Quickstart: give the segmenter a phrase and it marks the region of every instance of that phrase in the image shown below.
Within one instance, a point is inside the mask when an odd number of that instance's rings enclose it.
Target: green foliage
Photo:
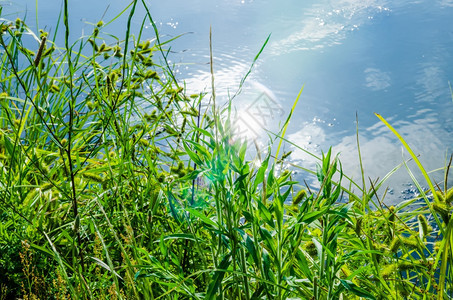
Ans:
[[[182,84],[177,81],[167,60],[168,50],[156,31],[156,40],[143,40],[129,32],[136,8],[147,11],[145,22],[154,23],[147,7],[134,0],[123,13],[130,13],[125,38],[114,38],[104,33],[109,22],[98,21],[90,35],[68,44],[67,4],[65,0],[63,24],[66,35],[63,46],[48,32],[33,33],[22,20],[1,25],[0,135],[0,298],[69,299],[341,299],[426,299],[449,294],[452,288],[451,262],[452,227],[451,216],[452,189],[420,190],[426,204],[418,209],[408,209],[418,198],[388,208],[384,203],[379,188],[385,180],[366,188],[353,183],[357,192],[342,186],[343,173],[339,159],[329,150],[320,157],[316,171],[307,170],[318,178],[318,187],[300,186],[288,171],[280,171],[281,164],[289,154],[278,155],[290,117],[284,125],[275,158],[270,147],[258,154],[259,164],[247,157],[247,142],[234,139],[227,110],[213,109],[200,115],[201,104],[208,101],[203,94],[187,96]],[[36,39],[38,49],[26,49],[25,38]]]

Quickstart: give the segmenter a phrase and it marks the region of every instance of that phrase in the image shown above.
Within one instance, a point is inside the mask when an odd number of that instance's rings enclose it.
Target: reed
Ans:
[[[2,23],[0,40],[0,244],[0,298],[103,299],[444,299],[452,296],[452,253],[451,190],[447,185],[450,162],[445,167],[445,183],[443,189],[431,182],[427,172],[418,164],[430,187],[426,192],[417,181],[421,197],[388,208],[385,203],[385,183],[400,165],[380,181],[367,183],[362,170],[362,181],[344,187],[341,161],[329,149],[319,157],[317,170],[306,170],[301,166],[294,166],[316,176],[319,189],[294,181],[291,171],[278,172],[287,155],[278,153],[283,142],[290,115],[279,133],[271,134],[268,149],[258,149],[259,166],[250,158],[247,142],[233,139],[230,115],[231,103],[201,113],[201,105],[210,102],[209,95],[187,95],[183,83],[178,81],[168,60],[170,40],[163,40],[155,27],[155,39],[142,41],[142,31],[132,35],[131,26],[137,9],[148,12],[143,22],[154,22],[145,1],[134,1],[121,13],[128,16],[124,38],[107,35],[109,22],[98,22],[91,33],[71,43],[69,39],[68,1],[64,1],[63,19],[53,27],[65,31],[64,41],[56,40],[56,32],[35,33],[21,20]],[[416,161],[416,157],[395,129],[379,116],[400,139]],[[25,41],[31,37],[36,41],[34,49],[27,49]],[[277,142],[279,147],[274,154],[271,146]],[[421,202],[425,204],[412,209],[412,204]],[[268,38],[251,65],[258,59]],[[358,163],[362,160],[358,143]]]

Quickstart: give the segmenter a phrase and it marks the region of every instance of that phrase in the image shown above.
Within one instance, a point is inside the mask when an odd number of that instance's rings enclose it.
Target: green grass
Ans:
[[[366,182],[366,173],[360,183],[342,186],[343,173],[339,159],[328,150],[321,156],[316,170],[304,170],[317,176],[320,188],[316,189],[293,180],[291,171],[281,171],[286,155],[280,153],[290,115],[279,133],[270,138],[268,150],[258,152],[259,166],[249,159],[247,143],[232,139],[230,107],[211,106],[210,111],[200,112],[202,104],[215,102],[215,82],[212,77],[212,94],[187,95],[183,83],[177,80],[167,59],[170,40],[163,41],[154,25],[156,39],[148,41],[130,33],[136,9],[147,10],[146,22],[154,23],[145,2],[134,1],[121,13],[129,15],[124,37],[109,36],[104,22],[96,23],[91,34],[69,43],[68,6],[65,0],[61,21],[54,27],[65,32],[65,40],[56,40],[57,33],[33,33],[22,20],[2,23],[0,45],[0,272],[0,299],[382,299],[448,299],[452,297],[452,236],[451,207],[453,191],[446,186],[450,162],[445,167],[445,185],[441,188],[431,181],[427,172],[418,164],[431,190],[426,191],[415,181],[422,197],[388,207],[385,203],[385,185],[397,167],[382,180]],[[417,163],[417,158],[394,128],[381,117],[383,122],[397,135]],[[279,142],[275,155],[271,150],[274,142]],[[30,39],[36,40],[35,47],[29,50]],[[422,202],[416,209],[411,204]]]

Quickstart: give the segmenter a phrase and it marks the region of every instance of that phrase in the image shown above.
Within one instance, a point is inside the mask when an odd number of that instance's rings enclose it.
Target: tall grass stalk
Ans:
[[[214,63],[212,32],[209,37],[212,90],[210,94],[188,95],[169,62],[169,45],[175,39],[163,40],[145,1],[132,1],[116,17],[94,24],[92,32],[74,41],[69,40],[70,2],[64,0],[62,19],[57,21],[54,32],[34,31],[19,19],[1,24],[0,47],[0,254],[0,296],[4,298],[145,299],[427,299],[452,297],[451,245],[452,241],[451,208],[453,192],[447,185],[449,165],[445,167],[445,181],[443,190],[431,182],[429,191],[424,191],[415,180],[421,196],[393,206],[386,204],[384,187],[395,171],[407,163],[401,163],[379,181],[366,182],[365,170],[361,166],[362,182],[355,182],[342,171],[341,158],[330,149],[320,155],[309,153],[318,163],[315,171],[288,161],[287,154],[279,155],[284,142],[305,151],[284,137],[302,90],[298,95],[280,132],[270,136],[266,149],[257,148],[258,166],[250,156],[248,142],[235,136],[231,112],[234,100],[269,40],[268,36],[230,100],[224,106],[215,99]],[[147,12],[141,24],[152,23],[155,37],[144,40],[144,28],[132,29],[138,9]],[[108,25],[127,15],[124,36],[108,35]],[[297,182],[287,163],[316,179],[317,183]],[[415,161],[419,162],[402,137],[398,135]],[[57,30],[64,30],[63,40],[58,40]],[[359,164],[362,159],[357,138]],[[429,184],[428,173],[420,167]],[[279,144],[274,154],[272,144]]]

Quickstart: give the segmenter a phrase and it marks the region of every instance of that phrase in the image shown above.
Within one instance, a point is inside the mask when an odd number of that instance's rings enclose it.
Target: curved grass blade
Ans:
[[[435,192],[435,189],[433,184],[426,171],[421,163],[418,158],[404,139],[398,132],[398,131],[389,124],[380,114],[376,113],[374,114],[391,130],[400,141],[416,163],[423,175],[429,186],[434,198],[437,202],[439,200]]]

